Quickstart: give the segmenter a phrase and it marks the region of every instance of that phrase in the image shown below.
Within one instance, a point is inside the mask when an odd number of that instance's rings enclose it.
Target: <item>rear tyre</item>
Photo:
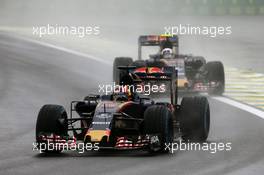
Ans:
[[[113,80],[116,84],[120,84],[120,77],[122,77],[126,74],[126,70],[119,70],[118,67],[121,66],[128,66],[132,64],[133,62],[132,58],[128,57],[119,57],[115,58],[113,65]]]
[[[182,99],[181,106],[181,112],[179,117],[180,127],[182,134],[183,134],[182,139],[185,141],[193,141],[202,142],[206,141],[207,138],[209,133],[210,125],[210,110],[208,101],[206,97],[202,97],[198,96],[200,97],[185,97]]]
[[[67,134],[68,125],[67,124],[67,114],[63,106],[57,105],[44,105],[40,110],[38,116],[36,126],[36,139],[37,143],[39,140],[39,136],[44,135],[48,135],[53,134],[61,136],[66,136]],[[53,151],[45,151],[48,152],[60,152],[61,150],[56,149]]]
[[[209,93],[211,95],[222,95],[225,89],[225,80],[224,67],[222,63],[223,62],[215,61],[213,62],[209,62],[205,65],[205,69],[207,73],[207,80],[210,82],[216,82],[217,84],[217,86],[213,88],[209,88],[208,94]]]
[[[147,108],[144,114],[145,133],[149,135],[150,137],[151,142],[150,144],[149,151],[153,153],[156,152],[169,152],[168,148],[167,150],[165,144],[169,144],[173,142],[173,133],[174,135],[173,127],[172,114],[165,105],[155,105],[148,108]],[[153,137],[154,139],[155,142],[153,142]]]

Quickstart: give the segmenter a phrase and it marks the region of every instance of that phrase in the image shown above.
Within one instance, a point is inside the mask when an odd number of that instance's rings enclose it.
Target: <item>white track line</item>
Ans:
[[[108,61],[107,61],[104,59],[96,57],[95,56],[84,53],[74,50],[59,46],[42,41],[40,41],[33,39],[27,38],[20,35],[19,36],[17,35],[9,35],[9,36],[17,38],[23,40],[33,43],[34,43],[44,46],[52,48],[69,53],[75,55],[82,57],[85,57],[102,63],[110,65],[111,63]],[[7,33],[9,34],[8,31]]]
[[[260,110],[245,104],[241,103],[225,97],[211,97],[214,99],[230,105],[238,108],[242,110],[246,111],[255,115],[263,119],[264,119],[264,111]]]

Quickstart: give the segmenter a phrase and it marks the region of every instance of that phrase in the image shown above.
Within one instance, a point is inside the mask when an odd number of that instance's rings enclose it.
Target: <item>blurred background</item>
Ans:
[[[43,24],[53,21],[53,22],[68,23],[69,21],[78,23],[79,22],[85,22],[97,20],[101,21],[100,18],[113,20],[113,16],[117,17],[117,19],[126,18],[140,19],[143,20],[149,17],[159,17],[183,15],[216,16],[228,15],[237,16],[242,15],[255,16],[264,14],[264,2],[261,0],[145,0],[141,1],[137,0],[133,1],[111,0],[107,1],[103,0],[81,0],[75,1],[71,0],[67,1],[59,0],[49,1],[49,3],[44,0],[28,0],[24,1],[10,0],[1,0],[0,14],[1,16],[1,24],[26,25],[34,23]]]

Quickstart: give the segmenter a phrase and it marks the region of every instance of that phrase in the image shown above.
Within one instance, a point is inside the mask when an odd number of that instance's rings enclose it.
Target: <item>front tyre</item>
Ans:
[[[205,70],[207,73],[207,80],[209,83],[209,88],[208,93],[211,95],[221,95],[224,93],[225,87],[225,80],[224,67],[222,63],[223,62],[216,61],[212,61],[214,62],[208,62],[205,66]]]
[[[37,143],[41,143],[43,141],[39,139],[42,136],[52,135],[52,134],[60,136],[67,136],[68,125],[67,124],[67,114],[63,106],[48,104],[50,105],[45,105],[40,109],[37,120],[36,127],[36,139]],[[55,150],[51,151],[46,150],[45,152],[60,152],[61,150],[56,148]]]
[[[169,152],[168,148],[167,150],[165,146],[173,142],[173,133],[174,135],[173,127],[172,114],[165,105],[155,105],[147,108],[144,114],[145,133],[149,135],[150,137],[150,142],[149,151],[153,153],[158,152]]]
[[[195,97],[185,97],[182,99],[181,106],[181,112],[179,118],[180,128],[183,135],[182,134],[182,139],[185,141],[195,141],[202,142],[206,141],[209,133],[210,125],[210,110],[208,101],[206,97],[202,97],[199,96]]]

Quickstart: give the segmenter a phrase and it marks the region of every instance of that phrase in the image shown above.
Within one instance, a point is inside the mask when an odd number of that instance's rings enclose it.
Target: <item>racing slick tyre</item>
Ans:
[[[145,133],[150,136],[150,143],[149,150],[151,153],[160,152],[169,152],[169,149],[166,148],[166,145],[171,144],[173,141],[173,137],[174,133],[173,128],[172,114],[165,105],[155,105],[147,108],[144,114],[144,125]]]
[[[182,139],[185,141],[189,141],[202,142],[206,141],[206,140],[208,136],[210,125],[210,110],[208,101],[206,97],[196,96],[198,97],[185,97],[182,99],[181,106],[181,112],[179,116],[180,129],[183,135],[182,134]]]
[[[133,62],[132,65],[133,66],[137,67],[135,68],[146,67],[146,62],[143,60],[137,60]]]
[[[224,67],[222,63],[223,62],[215,61],[213,62],[208,62],[205,66],[205,70],[207,73],[207,80],[210,82],[216,82],[217,84],[217,86],[212,88],[209,88],[208,93],[211,95],[222,95],[225,89],[225,80]]]
[[[121,66],[128,66],[132,64],[133,62],[132,58],[128,57],[116,57],[113,64],[113,80],[116,84],[120,84],[120,77],[124,76],[126,74],[126,70],[119,70],[118,67]]]
[[[37,118],[36,129],[36,139],[37,143],[39,140],[39,136],[44,135],[48,135],[53,134],[61,136],[67,136],[67,131],[68,127],[67,122],[67,114],[63,106],[58,105],[54,105],[48,104],[50,105],[44,105],[40,110]],[[62,151],[60,149],[56,149],[52,151],[47,151],[46,149],[46,152],[58,152]]]

